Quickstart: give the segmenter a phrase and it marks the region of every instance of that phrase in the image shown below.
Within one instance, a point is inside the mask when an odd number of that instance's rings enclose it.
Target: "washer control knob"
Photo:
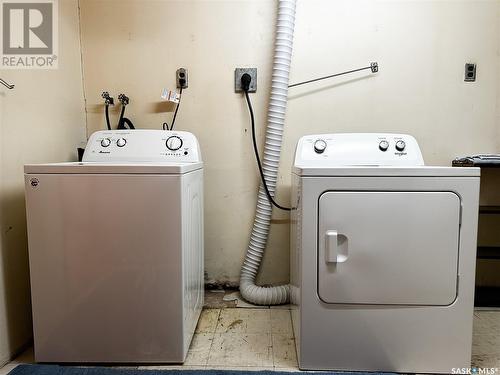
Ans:
[[[182,139],[180,137],[176,136],[170,136],[166,141],[166,146],[169,150],[173,151],[177,151],[178,150],[182,147],[183,143]]]
[[[117,145],[118,147],[122,147],[126,145],[127,142],[126,139],[122,138],[119,138],[117,141]]]
[[[102,147],[106,147],[110,146],[111,142],[112,141],[108,138],[105,138],[101,140],[101,145]]]
[[[327,146],[327,142],[321,139],[319,139],[314,142],[314,151],[319,154],[322,154],[325,150]]]
[[[381,140],[383,141],[380,141],[379,145],[379,149],[384,152],[388,150],[389,146],[389,142],[385,140]]]
[[[406,145],[404,141],[402,140],[400,140],[396,142],[396,146],[395,146],[397,151],[403,151],[405,149]]]

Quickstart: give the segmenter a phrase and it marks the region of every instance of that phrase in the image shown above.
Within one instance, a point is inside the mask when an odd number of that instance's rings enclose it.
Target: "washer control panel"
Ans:
[[[147,130],[130,130],[114,130],[98,131],[92,134],[88,142],[83,158],[83,162],[106,162],[110,163],[115,162],[178,162],[182,163],[197,162],[201,162],[201,155],[198,142],[196,138],[192,133],[181,131]]]
[[[414,137],[404,134],[376,133],[342,133],[340,134],[322,134],[303,136],[298,143],[295,156],[295,165],[300,166],[413,166],[425,165],[417,142]]]

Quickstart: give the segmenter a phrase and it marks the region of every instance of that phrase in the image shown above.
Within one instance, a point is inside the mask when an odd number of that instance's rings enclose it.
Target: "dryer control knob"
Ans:
[[[403,151],[405,149],[406,145],[404,141],[402,140],[400,140],[396,142],[396,150],[399,151]]]
[[[119,147],[123,147],[125,146],[127,142],[126,139],[122,138],[121,138],[117,140],[117,146]]]
[[[176,136],[170,136],[166,141],[166,146],[169,150],[173,151],[177,151],[178,150],[182,147],[183,143],[182,139],[180,137]]]
[[[319,139],[314,142],[314,151],[319,154],[322,154],[325,150],[327,146],[327,142],[321,139]]]
[[[111,142],[112,141],[108,138],[105,138],[101,140],[101,145],[102,147],[106,147],[110,146]]]
[[[389,147],[389,142],[385,140],[381,140],[383,141],[380,141],[379,145],[379,149],[382,151],[387,151]]]

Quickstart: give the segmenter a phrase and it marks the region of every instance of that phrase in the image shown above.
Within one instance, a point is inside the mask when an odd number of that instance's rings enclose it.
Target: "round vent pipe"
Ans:
[[[272,83],[268,111],[263,163],[264,173],[270,193],[274,196],[276,188],[287,102],[290,68],[292,53],[295,18],[296,0],[279,0],[272,74]],[[267,305],[284,304],[289,302],[290,289],[288,285],[265,287],[256,285],[256,277],[260,267],[267,242],[271,223],[272,207],[261,182],[259,189],[256,213],[250,239],[240,276],[240,293],[245,300],[258,305]]]

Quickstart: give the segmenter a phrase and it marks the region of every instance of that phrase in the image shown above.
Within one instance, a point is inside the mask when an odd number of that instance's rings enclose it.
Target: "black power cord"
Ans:
[[[177,104],[173,117],[172,122],[170,128],[167,122],[164,122],[163,125],[163,130],[173,130],[175,123],[178,111],[181,103],[183,87],[181,85],[179,95],[179,101]],[[181,82],[181,84],[185,84],[183,83]]]
[[[269,190],[264,174],[260,157],[258,150],[255,131],[255,121],[254,116],[253,109],[248,93],[251,80],[251,76],[245,72],[241,78],[241,82],[250,114],[251,119],[252,135],[253,146],[254,152],[258,166],[259,171],[261,180],[265,190],[267,196],[270,203],[276,207],[282,210],[291,211],[291,208],[282,206],[275,201]]]

